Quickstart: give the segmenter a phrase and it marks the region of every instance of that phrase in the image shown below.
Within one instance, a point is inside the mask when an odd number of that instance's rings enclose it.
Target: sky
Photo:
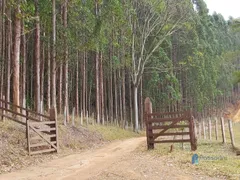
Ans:
[[[208,13],[212,14],[215,10],[217,13],[221,13],[224,16],[225,20],[228,20],[230,15],[231,16],[234,18],[236,18],[240,17],[240,0],[204,0],[206,3],[210,12]]]

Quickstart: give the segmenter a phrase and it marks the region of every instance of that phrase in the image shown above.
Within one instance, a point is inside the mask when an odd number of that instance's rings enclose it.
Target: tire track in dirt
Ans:
[[[99,149],[92,150],[79,154],[75,154],[58,159],[53,160],[47,163],[6,174],[0,175],[0,180],[87,180],[148,180],[169,180],[167,179],[176,180],[192,180],[190,179],[218,180],[222,178],[214,178],[193,170],[194,171],[188,171],[178,167],[166,157],[155,157],[151,153],[145,152],[140,152],[135,148],[145,148],[146,138],[143,137],[120,141],[116,141],[105,146]]]
[[[110,144],[99,149],[79,154],[75,154],[51,161],[44,164],[39,165],[35,167],[30,167],[26,169],[14,172],[7,174],[0,175],[0,180],[29,180],[36,179],[34,180],[45,179],[51,179],[62,180],[71,179],[82,180],[90,178],[97,175],[102,171],[106,169],[114,163],[118,161],[120,157],[129,155],[133,151],[142,143],[146,140],[145,136],[140,138],[134,138],[122,141],[116,141]]]

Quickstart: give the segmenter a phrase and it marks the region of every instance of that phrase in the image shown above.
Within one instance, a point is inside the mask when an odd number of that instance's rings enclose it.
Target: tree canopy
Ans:
[[[202,0],[89,0],[39,0],[14,0],[8,1],[2,0],[0,5],[1,9],[0,19],[0,62],[1,80],[0,97],[5,96],[8,101],[12,100],[19,105],[34,108],[38,111],[48,108],[52,105],[57,106],[58,112],[67,114],[75,108],[78,115],[81,111],[84,116],[93,115],[98,123],[113,123],[125,126],[131,124],[136,130],[144,126],[143,117],[143,102],[144,97],[150,97],[157,111],[178,111],[191,108],[198,116],[204,116],[217,112],[213,109],[222,108],[227,101],[234,98],[233,94],[238,91],[240,46],[239,19],[230,19],[226,21],[221,14],[215,14],[209,15],[206,3]],[[17,68],[11,69],[12,64]]]

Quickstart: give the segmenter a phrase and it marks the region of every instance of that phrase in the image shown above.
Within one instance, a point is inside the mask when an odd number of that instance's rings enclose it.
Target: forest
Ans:
[[[9,102],[41,112],[46,111],[52,107],[56,108],[58,114],[66,114],[68,122],[70,113],[75,110],[76,115],[93,116],[98,124],[115,123],[122,127],[131,126],[136,131],[144,127],[144,99],[150,96],[154,111],[167,112],[178,111],[190,109],[194,112],[194,116],[199,118],[212,116],[222,113],[227,103],[234,103],[237,99],[237,93],[239,92],[238,79],[240,60],[240,34],[237,28],[238,21],[230,17],[228,21],[220,14],[209,15],[206,3],[202,0],[62,0],[0,0],[0,97]]]

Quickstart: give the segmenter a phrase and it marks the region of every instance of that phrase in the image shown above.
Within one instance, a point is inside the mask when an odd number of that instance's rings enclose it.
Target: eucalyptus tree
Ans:
[[[64,0],[63,7],[63,24],[65,32],[64,35],[64,71],[64,86],[63,90],[64,94],[64,107],[66,108],[67,120],[68,121],[69,121],[68,117],[69,111],[69,99],[68,95],[69,95],[68,91],[69,87],[68,85],[69,83],[68,76],[69,67],[68,69],[69,60],[68,53],[69,55],[68,49],[67,36],[68,20],[67,21],[68,13],[68,0]]]
[[[193,25],[193,31],[195,35],[194,46],[192,56],[190,53],[185,62],[186,62],[188,66],[188,74],[190,85],[195,88],[191,88],[191,96],[194,97],[193,101],[196,111],[201,112],[204,110],[210,111],[215,105],[218,97],[231,91],[232,83],[231,81],[232,77],[231,73],[233,62],[226,54],[234,50],[233,42],[235,38],[230,32],[229,26],[221,14],[208,15],[208,10],[206,5],[203,0],[194,0],[196,7],[195,25]]]
[[[41,101],[40,98],[40,87],[41,89],[40,80],[40,49],[40,25],[39,8],[39,1],[37,0],[35,0],[35,16],[36,20],[35,27],[35,48],[34,46],[35,51],[33,52],[35,52],[34,57],[35,61],[34,65],[35,64],[34,84],[35,96],[34,95],[35,103],[35,110],[38,112],[40,112]]]
[[[234,86],[235,85],[236,86],[239,82],[240,84],[240,74],[239,61],[240,47],[238,42],[240,41],[239,37],[240,33],[240,18],[235,19],[231,18],[228,22],[228,23],[230,27],[231,33],[232,33],[234,38],[233,42],[234,48],[235,46],[235,51],[230,52],[225,55],[230,61],[234,61],[238,60],[237,64],[234,64],[236,68],[232,67],[230,72],[225,69],[227,68],[223,69],[226,70],[226,73],[232,75],[232,79],[229,80],[231,84],[232,81]],[[224,86],[223,83],[222,86]],[[229,67],[228,69],[230,69]],[[224,78],[223,76],[222,78]],[[228,87],[230,87],[229,85]]]
[[[182,1],[168,0],[163,1],[155,0],[145,1],[147,0],[134,0],[129,3],[130,7],[127,11],[129,15],[129,25],[131,28],[132,37],[131,38],[131,45],[132,69],[131,73],[133,86],[134,90],[134,97],[135,131],[138,131],[138,96],[137,98],[138,91],[138,87],[142,78],[146,65],[151,59],[154,53],[158,50],[162,43],[178,29],[182,26],[183,23],[187,20],[189,13],[192,9],[192,5],[191,1],[186,0]]]
[[[51,94],[51,102],[52,106],[56,108],[56,0],[52,0],[52,55],[51,66],[52,64],[51,71],[51,87],[52,85]]]
[[[237,19],[232,19],[231,24],[232,31],[233,30],[236,32],[240,32],[240,18],[235,18]]]
[[[13,79],[12,88],[13,90],[13,103],[18,106],[20,105],[20,78],[19,80],[20,72],[20,52],[21,34],[21,21],[20,17],[21,13],[20,4],[20,0],[19,0],[15,2],[16,4],[14,7],[14,25],[13,30],[14,28],[13,39],[13,51],[12,55]],[[16,108],[14,108],[17,113],[18,111],[19,113],[20,109]]]

